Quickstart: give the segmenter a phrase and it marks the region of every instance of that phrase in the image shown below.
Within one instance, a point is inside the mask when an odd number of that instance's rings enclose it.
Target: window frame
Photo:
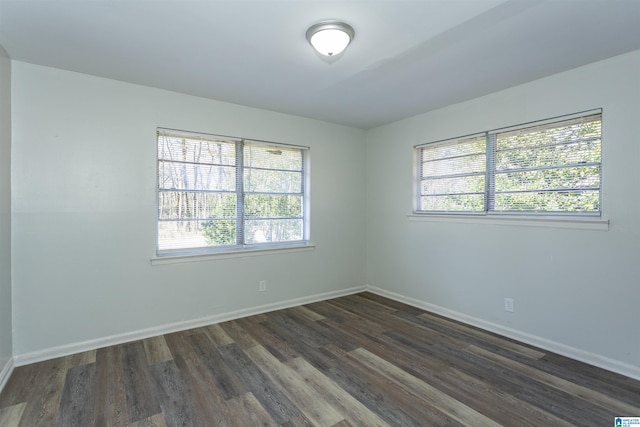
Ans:
[[[413,208],[411,217],[415,219],[422,219],[434,218],[442,220],[448,218],[498,218],[510,224],[519,219],[530,220],[531,225],[540,225],[545,221],[552,221],[556,224],[566,223],[577,220],[592,223],[605,223],[608,230],[608,220],[603,220],[603,202],[602,129],[603,108],[597,108],[580,112],[481,132],[415,145],[414,150]],[[520,130],[525,130],[544,126],[561,128],[563,123],[582,118],[587,118],[600,115],[600,158],[597,164],[599,168],[598,211],[539,211],[495,210],[495,198],[496,194],[495,181],[496,174],[495,161],[495,151],[497,135]],[[480,136],[485,135],[485,176],[484,209],[480,211],[430,210],[421,210],[421,203],[423,181],[422,164],[422,148],[444,144],[452,144]]]
[[[155,149],[156,153],[156,190],[155,201],[156,223],[155,255],[152,259],[152,264],[156,262],[183,262],[179,261],[171,261],[171,259],[205,259],[209,256],[244,256],[266,251],[277,251],[284,252],[312,247],[310,240],[310,209],[309,147],[305,146],[268,141],[212,134],[158,127],[156,131]],[[161,164],[159,149],[161,135],[168,135],[196,140],[214,141],[218,140],[235,144],[235,194],[237,194],[235,216],[232,220],[236,223],[235,243],[227,245],[200,246],[196,247],[160,249],[160,226],[162,222],[160,210],[160,194],[162,190],[160,182]],[[301,193],[296,193],[302,197],[301,205],[302,211],[302,239],[272,242],[246,243],[244,234],[245,222],[256,219],[245,216],[244,196],[252,193],[244,188],[244,149],[245,145],[259,146],[285,150],[299,150],[302,157],[301,173]],[[206,221],[206,219],[198,219],[194,221]],[[188,191],[197,192],[196,188]],[[280,218],[272,217],[274,221]]]

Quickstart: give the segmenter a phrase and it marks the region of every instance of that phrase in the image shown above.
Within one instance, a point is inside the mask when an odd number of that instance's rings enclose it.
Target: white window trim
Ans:
[[[458,137],[414,145],[413,194],[412,198],[413,210],[408,216],[411,221],[424,221],[470,223],[485,223],[490,222],[497,225],[518,225],[558,228],[593,229],[608,231],[609,227],[609,221],[602,210],[602,200],[603,192],[601,175],[600,200],[600,211],[596,213],[580,213],[573,215],[569,212],[548,212],[537,215],[513,212],[504,212],[489,210],[474,212],[454,212],[420,211],[418,205],[420,183],[418,179],[418,152],[421,148],[435,144],[472,137],[479,135],[490,135],[522,128],[533,125],[543,125],[596,114],[603,116],[603,108],[596,108],[575,113],[491,130],[487,131]],[[489,166],[488,163],[486,169],[488,176]]]
[[[229,250],[217,252],[187,253],[189,254],[173,255],[155,256],[151,258],[151,266],[195,262],[211,261],[235,258],[251,257],[260,256],[285,254],[310,251],[316,249],[314,244],[302,243],[280,247],[242,248],[231,251]]]
[[[213,246],[209,247],[189,248],[173,250],[159,250],[157,228],[158,220],[156,216],[156,234],[154,255],[150,259],[152,265],[172,264],[189,262],[193,262],[245,257],[305,251],[316,248],[310,241],[310,205],[309,152],[310,147],[298,145],[220,135],[207,134],[168,128],[158,127],[156,132],[164,132],[190,136],[195,138],[202,137],[206,138],[215,137],[236,141],[240,141],[277,147],[293,148],[305,151],[303,159],[303,177],[304,205],[303,234],[304,240],[285,242],[279,242],[259,244],[247,244],[242,246],[234,245],[217,247]],[[158,186],[156,177],[156,215],[158,210]],[[156,153],[156,174],[158,170],[158,158]],[[157,154],[157,137],[156,139],[156,152]]]
[[[569,217],[545,216],[534,217],[528,216],[488,215],[484,214],[473,215],[465,214],[408,214],[409,221],[416,222],[438,222],[468,224],[482,224],[514,226],[520,226],[552,228],[609,231],[610,221],[608,218],[584,217],[585,218]]]

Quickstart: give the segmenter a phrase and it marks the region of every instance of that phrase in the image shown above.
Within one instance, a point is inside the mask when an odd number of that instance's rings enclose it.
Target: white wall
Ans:
[[[617,57],[369,131],[367,138],[367,280],[370,285],[482,324],[496,326],[524,339],[553,346],[587,360],[640,376],[640,334],[638,328],[638,306],[640,295],[640,141],[638,134],[640,115],[640,51]],[[407,217],[412,208],[412,147],[418,144],[586,110],[603,107],[603,213],[611,222],[609,231],[559,229],[472,223],[412,222]],[[503,297],[515,298],[515,313],[508,313],[503,310]]]
[[[0,46],[0,388],[2,383],[2,373],[12,356],[12,316],[11,293],[11,155],[11,62],[4,49]]]
[[[634,373],[640,372],[640,335],[637,330],[640,266],[640,145],[636,130],[640,109],[640,52],[635,52],[365,132],[360,130],[13,61],[11,70],[13,122],[12,220],[5,214],[0,225],[2,234],[12,228],[13,254],[0,247],[0,262],[13,261],[13,354],[30,356],[106,338],[284,301],[347,289],[366,283],[404,299],[419,302],[541,342],[563,345],[593,362]],[[412,200],[412,147],[416,144],[599,107],[603,107],[604,213],[611,221],[610,231],[599,231],[408,221]],[[155,130],[158,126],[309,145],[312,158],[312,251],[181,264],[150,266],[155,243]],[[0,326],[1,361],[11,355],[3,346],[11,341],[10,319]],[[3,266],[0,311],[5,318],[11,311]],[[515,298],[516,313],[503,312],[503,297]],[[7,206],[8,178],[1,178],[2,210]],[[0,60],[0,79],[6,87],[9,62]],[[8,127],[2,126],[1,149],[8,150]],[[258,294],[257,282],[266,278],[270,290]],[[8,123],[8,114],[0,113],[1,121]]]
[[[14,354],[33,355],[51,348],[72,348],[75,344],[230,312],[364,285],[365,272],[363,211],[365,182],[364,131],[356,129],[255,109],[13,61],[13,216]],[[155,251],[156,130],[157,126],[311,146],[311,237],[316,249],[304,252],[153,266],[149,262]],[[257,293],[259,279],[268,281],[268,292]]]

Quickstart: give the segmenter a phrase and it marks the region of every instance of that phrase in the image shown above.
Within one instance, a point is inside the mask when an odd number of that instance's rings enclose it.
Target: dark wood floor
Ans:
[[[404,426],[613,426],[614,416],[640,416],[640,382],[528,346],[368,293],[354,295],[106,348],[16,368],[0,396],[0,426],[246,426],[261,425],[376,426],[381,425]]]

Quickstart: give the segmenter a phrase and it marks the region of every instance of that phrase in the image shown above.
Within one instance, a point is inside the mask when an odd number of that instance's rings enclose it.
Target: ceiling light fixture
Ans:
[[[332,20],[328,21],[323,21],[313,25],[307,30],[306,35],[307,39],[316,51],[322,55],[329,57],[336,56],[346,49],[346,48],[354,38],[355,32],[351,26],[342,22]]]

